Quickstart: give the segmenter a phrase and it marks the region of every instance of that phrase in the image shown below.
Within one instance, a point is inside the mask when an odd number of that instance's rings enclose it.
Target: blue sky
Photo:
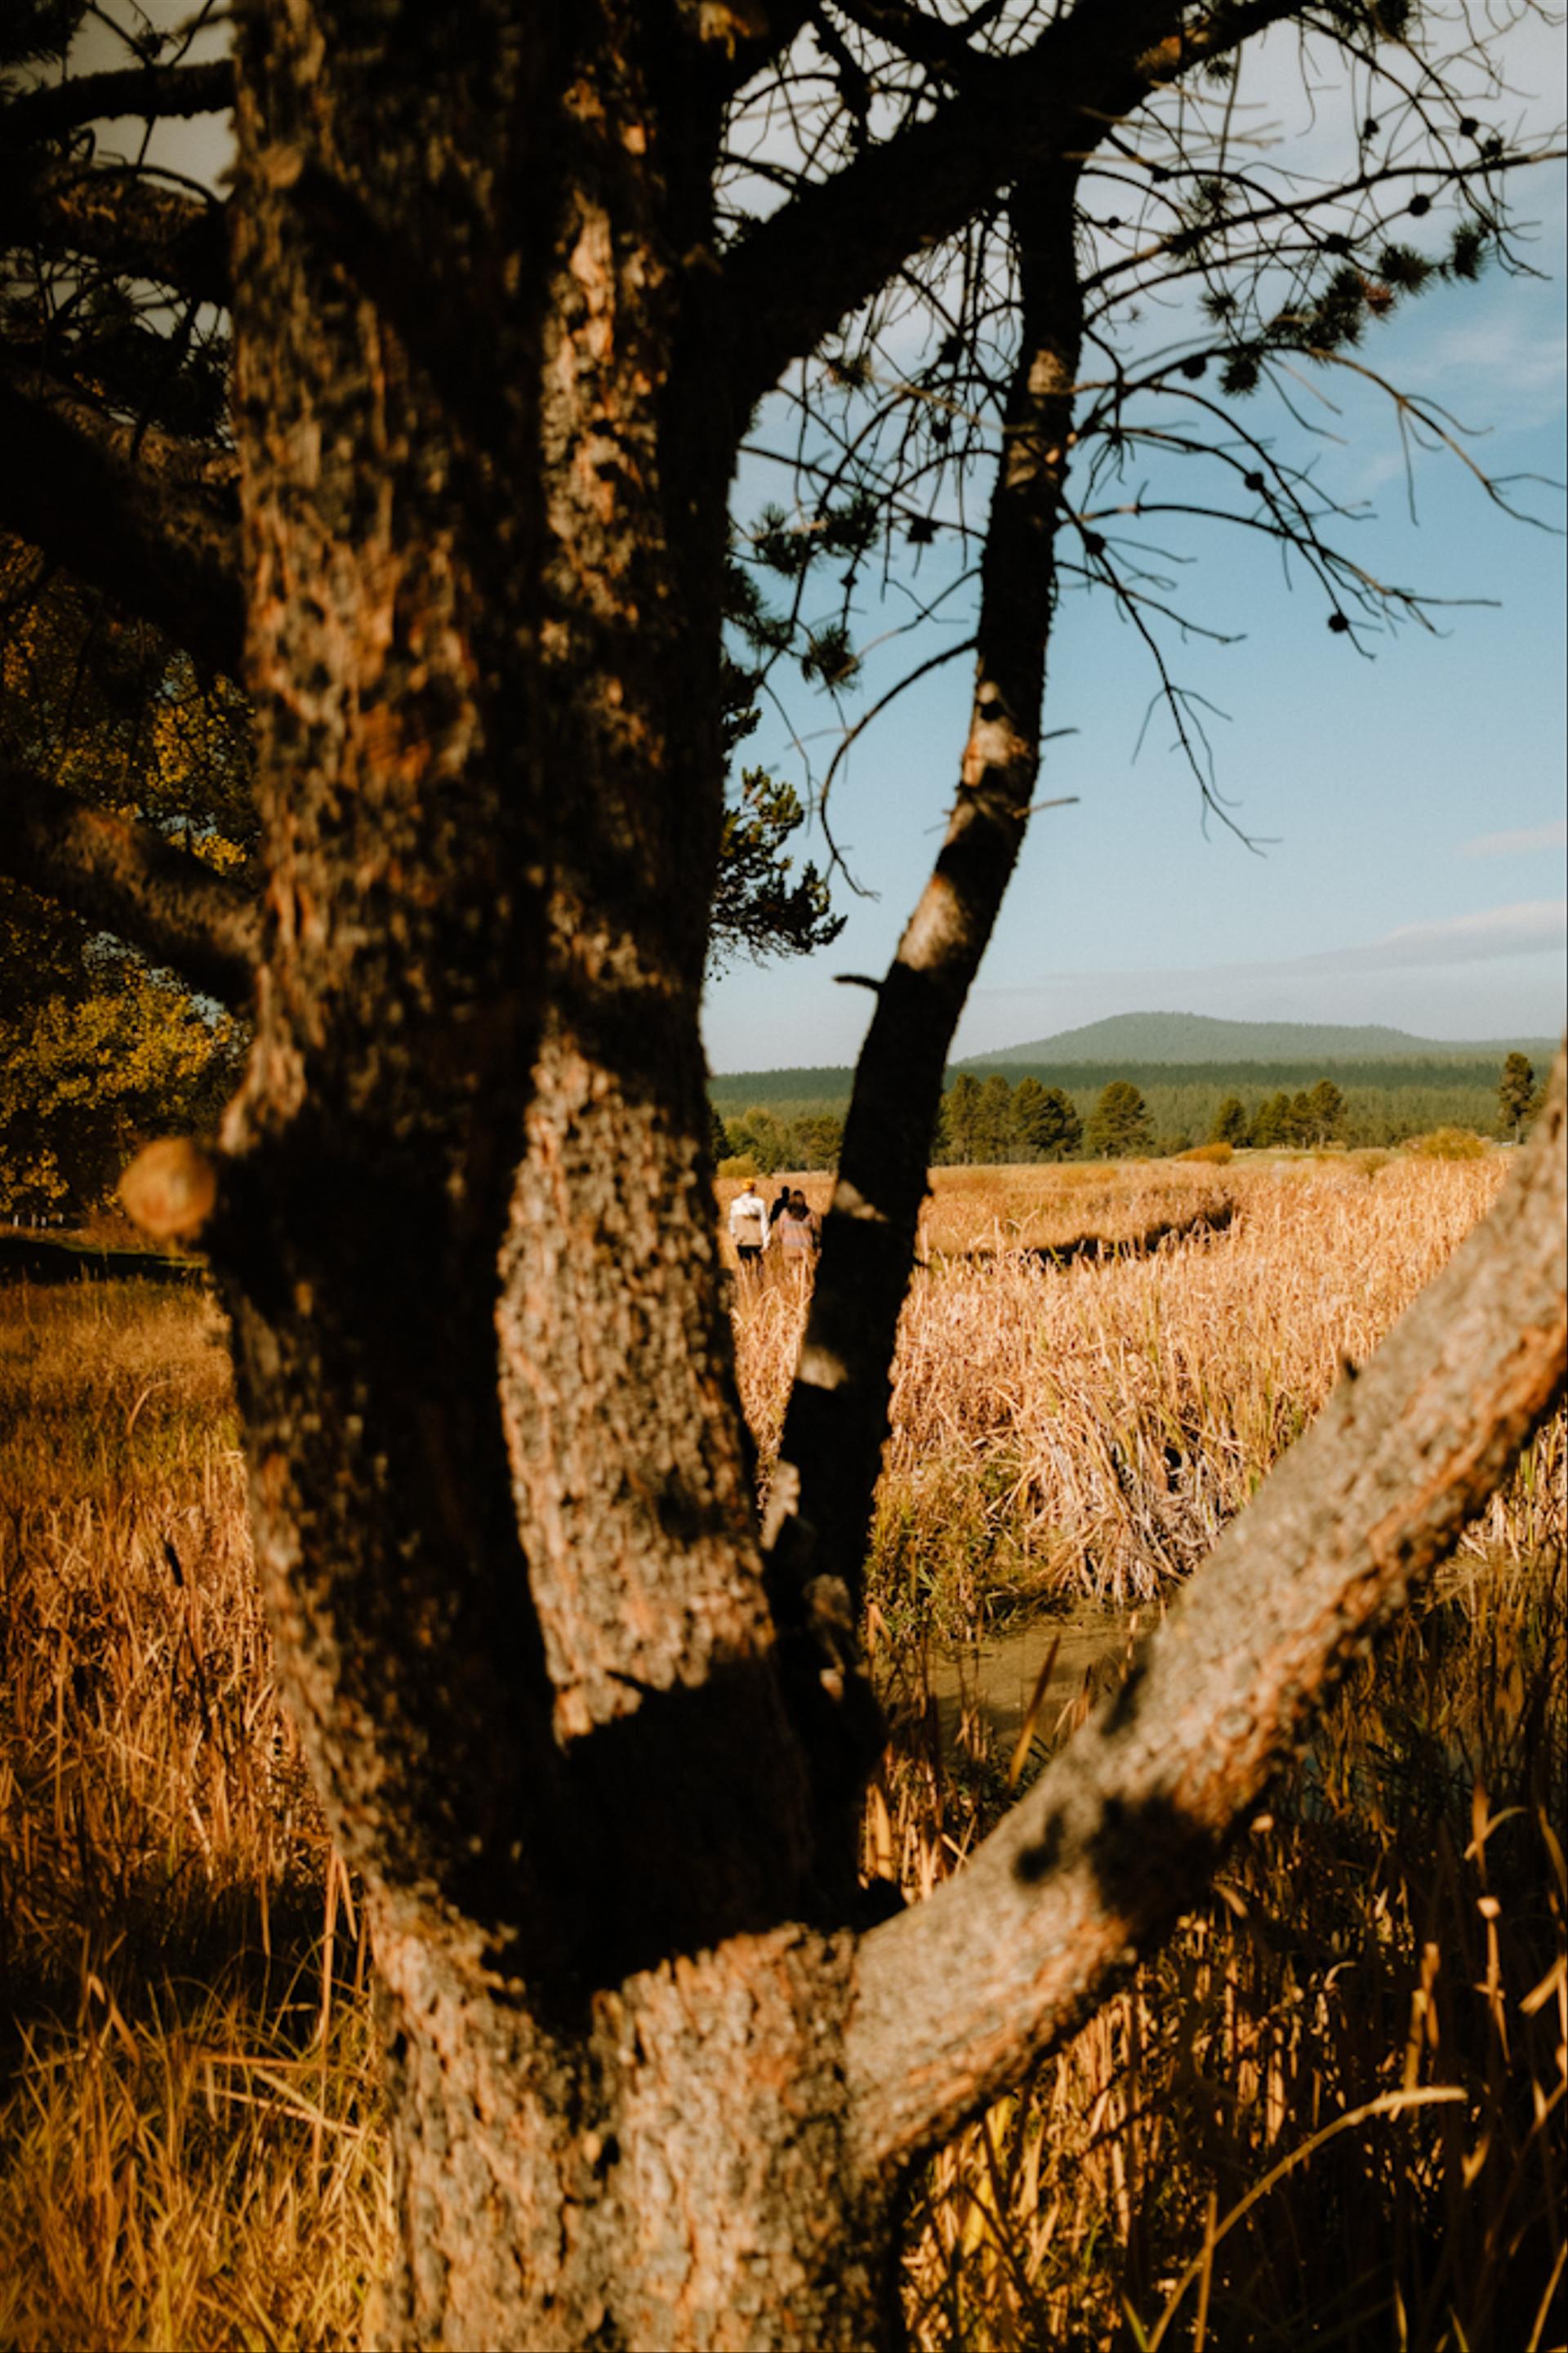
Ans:
[[[1392,1023],[1427,1037],[1553,1035],[1563,1024],[1564,563],[1562,537],[1509,519],[1447,451],[1416,457],[1413,523],[1394,413],[1335,375],[1320,464],[1341,499],[1373,501],[1377,515],[1340,533],[1379,576],[1442,598],[1489,600],[1436,613],[1437,637],[1412,626],[1372,642],[1372,661],[1329,630],[1321,597],[1284,589],[1278,557],[1212,525],[1148,533],[1190,560],[1179,573],[1185,608],[1239,643],[1176,647],[1175,674],[1228,714],[1213,725],[1217,782],[1257,850],[1211,821],[1158,713],[1134,758],[1154,681],[1147,661],[1103,597],[1065,597],[1051,646],[1046,726],[1078,731],[1049,746],[1039,797],[1078,795],[1078,805],[1038,813],[957,1039],[960,1054],[1014,1043],[1124,1010],[1187,1010],[1235,1018]],[[852,1061],[871,1000],[833,975],[883,970],[937,848],[961,754],[972,666],[961,658],[901,700],[860,739],[832,790],[833,833],[871,900],[835,886],[846,934],[813,958],[731,969],[710,987],[704,1031],[718,1071]],[[1563,475],[1563,193],[1559,167],[1542,167],[1512,190],[1519,213],[1542,225],[1531,255],[1545,281],[1489,272],[1478,285],[1432,291],[1373,331],[1360,356],[1476,431],[1464,446],[1490,474]],[[788,711],[821,771],[837,723],[826,700],[796,690]],[[1514,80],[1553,90],[1561,73],[1560,40],[1536,30],[1515,58]],[[801,761],[772,712],[744,752],[799,778]],[[1251,415],[1285,448],[1304,439],[1260,395]],[[1518,495],[1560,528],[1562,496],[1540,486]],[[741,483],[742,504],[778,490],[754,467]],[[896,674],[887,651],[867,664],[873,696]],[[859,618],[867,639],[888,625],[868,604]],[[963,638],[972,616],[959,605],[949,635]]]

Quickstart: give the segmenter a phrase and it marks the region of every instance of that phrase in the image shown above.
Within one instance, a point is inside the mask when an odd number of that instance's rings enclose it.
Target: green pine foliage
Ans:
[[[1233,1149],[1246,1145],[1248,1140],[1248,1121],[1247,1110],[1239,1096],[1232,1092],[1225,1097],[1215,1114],[1209,1129],[1209,1142],[1228,1144]]]
[[[1540,1109],[1544,1097],[1536,1084],[1534,1068],[1525,1054],[1516,1051],[1508,1054],[1498,1085],[1498,1133],[1516,1143],[1521,1141]]]
[[[1019,1159],[1051,1161],[1068,1158],[1077,1153],[1082,1144],[1082,1122],[1070,1096],[1060,1087],[1047,1088],[1038,1081],[1026,1074],[1015,1091],[1013,1111],[1013,1134]]]
[[[1145,1100],[1136,1086],[1126,1081],[1113,1081],[1104,1088],[1086,1125],[1083,1141],[1085,1154],[1091,1158],[1118,1158],[1136,1156],[1153,1151],[1154,1132]]]
[[[1444,1127],[1499,1133],[1499,1082],[1496,1063],[1448,1067],[1423,1058],[1407,1063],[1340,1063],[1331,1073],[1295,1066],[1090,1065],[1025,1072],[1013,1087],[1011,1132],[1004,1148],[985,1140],[975,1118],[983,1081],[970,1071],[949,1073],[933,1154],[934,1165],[961,1165],[995,1158],[1015,1163],[1073,1158],[1084,1150],[1083,1129],[1105,1087],[1119,1080],[1131,1084],[1144,1101],[1156,1150],[1168,1153],[1205,1138],[1239,1148],[1386,1148]],[[815,1119],[841,1128],[854,1074],[847,1068],[819,1067],[721,1075],[710,1081],[711,1099],[732,1131],[736,1121],[761,1113],[786,1129]],[[1538,1109],[1540,1089],[1527,1098]]]

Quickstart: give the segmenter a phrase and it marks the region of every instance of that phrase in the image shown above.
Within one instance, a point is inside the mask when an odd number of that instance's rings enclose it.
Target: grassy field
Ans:
[[[0,2345],[16,2348],[336,2346],[353,2343],[385,2215],[363,1950],[271,1671],[269,1644],[255,1596],[223,1323],[205,1296],[119,1283],[0,1290],[0,1967],[5,1988],[0,2154]]]
[[[879,1495],[873,1548],[872,1591],[900,1634],[931,1629],[954,1640],[1020,1606],[1147,1603],[1195,1567],[1269,1467],[1322,1404],[1344,1358],[1360,1363],[1497,1195],[1505,1156],[1449,1163],[1371,1155],[1291,1160],[937,1171],[920,1242],[923,1261],[902,1320],[893,1407],[894,1438]],[[805,1307],[802,1287],[785,1272],[736,1288],[742,1389],[766,1466],[775,1447]],[[1561,1528],[1564,1426],[1558,1420],[1468,1540],[1469,1548],[1533,1558]],[[1126,1258],[1045,1266],[1023,1253],[1060,1249],[1088,1234],[1127,1244]],[[1229,1225],[1136,1253],[1141,1236],[1230,1209]],[[829,1179],[798,1179],[813,1204],[825,1204]]]
[[[1560,2263],[1568,1976],[1564,1963],[1562,1419],[1477,1528],[1438,1597],[1351,1683],[1203,1906],[1073,2043],[930,2168],[917,2188],[905,2253],[908,2321],[921,2347],[1411,2347],[1435,2353],[1561,2345],[1547,2301]],[[249,1575],[243,1492],[220,1318],[202,1297],[124,1284],[0,1291],[0,1967],[5,1988],[0,2158],[0,2347],[332,2346],[351,2343],[387,2222],[363,1930],[276,1698]],[[1027,1613],[1135,1605],[1145,1621],[1322,1400],[1342,1355],[1360,1359],[1493,1197],[1500,1161],[1326,1160],[939,1174],[900,1345],[893,1446],[875,1526],[870,1632],[895,1730],[867,1816],[868,1861],[921,1893],[956,1868],[1006,1794],[978,1708],[944,1742],[930,1698],[931,1646]],[[735,1287],[740,1371],[766,1472],[805,1303],[792,1275]],[[1089,1235],[1124,1246],[1123,1256],[1030,1259]],[[1064,1739],[1092,1697],[1094,1677],[1035,1746]]]

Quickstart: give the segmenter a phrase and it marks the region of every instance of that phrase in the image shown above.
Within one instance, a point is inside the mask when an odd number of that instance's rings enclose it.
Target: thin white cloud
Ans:
[[[1159,970],[1108,970],[1054,976],[1045,987],[1101,984],[1262,983],[1411,967],[1444,968],[1456,965],[1562,951],[1568,939],[1568,899],[1525,902],[1396,928],[1378,939],[1293,957]],[[1022,997],[1037,992],[1026,987],[982,988],[973,991],[973,997]]]
[[[1559,818],[1539,826],[1498,831],[1472,839],[1459,845],[1459,854],[1473,860],[1568,849],[1568,819]]]
[[[1301,971],[1355,970],[1375,971],[1393,965],[1446,965],[1561,948],[1568,935],[1568,899],[1525,902],[1427,923],[1399,927],[1378,941],[1294,960],[1294,968]]]
[[[1568,901],[1524,902],[1398,928],[1375,940],[1296,957],[1183,967],[1062,973],[1032,987],[981,987],[973,992],[957,1051],[976,1053],[1119,1012],[1164,1008],[1250,1019],[1383,1021],[1426,1037],[1500,1036],[1513,1030],[1546,1035],[1562,1027],[1563,954],[1568,940]]]

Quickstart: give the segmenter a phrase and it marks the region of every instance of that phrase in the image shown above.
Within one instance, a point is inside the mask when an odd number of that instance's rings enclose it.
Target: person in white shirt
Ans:
[[[729,1230],[742,1267],[759,1268],[769,1237],[769,1219],[766,1204],[749,1180],[731,1206],[729,1213]]]

